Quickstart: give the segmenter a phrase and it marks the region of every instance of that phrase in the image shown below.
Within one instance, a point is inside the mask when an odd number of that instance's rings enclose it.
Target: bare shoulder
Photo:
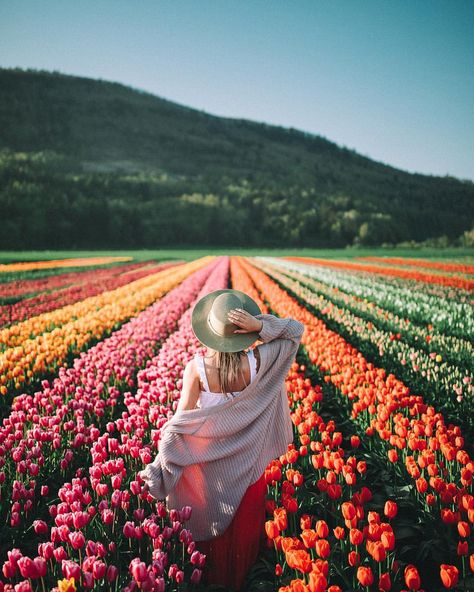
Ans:
[[[192,359],[188,361],[185,367],[183,375],[183,379],[193,380],[198,378],[198,372],[195,360],[193,357]]]
[[[186,365],[183,375],[183,383],[180,397],[177,409],[180,410],[187,410],[194,409],[200,392],[199,383],[199,378],[194,359],[191,359]]]

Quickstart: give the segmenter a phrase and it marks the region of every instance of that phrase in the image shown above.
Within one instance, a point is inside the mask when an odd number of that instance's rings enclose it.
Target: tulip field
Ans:
[[[474,267],[464,262],[375,257],[342,260],[301,257],[208,256],[185,261],[135,261],[132,257],[55,260],[0,265],[0,592],[145,591],[222,591],[205,583],[206,556],[200,552],[187,525],[193,507],[171,508],[150,496],[138,474],[159,452],[161,429],[177,408],[185,365],[202,347],[190,329],[193,304],[212,290],[231,287],[248,293],[265,313],[294,318],[306,325],[301,345],[285,382],[295,438],[284,455],[271,461],[265,472],[267,487],[265,541],[260,557],[248,575],[245,590],[291,592],[474,591]]]

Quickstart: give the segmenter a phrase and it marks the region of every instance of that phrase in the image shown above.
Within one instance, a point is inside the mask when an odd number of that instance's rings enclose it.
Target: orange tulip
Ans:
[[[355,505],[351,502],[345,502],[341,504],[341,509],[343,517],[347,520],[351,520],[355,517],[356,513]]]
[[[363,532],[356,528],[351,528],[349,534],[349,536],[351,544],[355,545],[359,545],[363,542],[364,538]]]
[[[317,533],[312,529],[306,529],[301,532],[301,538],[306,548],[314,548],[318,539]]]
[[[276,508],[274,511],[274,521],[276,525],[280,531],[284,531],[288,528],[288,524],[287,513],[285,508]]]
[[[371,586],[374,580],[373,573],[370,567],[359,566],[357,570],[357,574],[356,575],[358,580],[361,585],[366,587]]]
[[[278,526],[275,521],[270,520],[265,522],[265,528],[267,536],[270,540],[272,540],[276,538],[276,537],[280,535],[280,530]]]
[[[315,546],[316,552],[318,556],[324,559],[328,557],[329,556],[331,551],[329,543],[326,539],[319,539],[318,541],[317,539]]]
[[[417,568],[413,565],[410,564],[405,567],[404,574],[405,583],[409,590],[418,591],[421,585],[421,580]]]
[[[300,550],[290,549],[285,554],[287,563],[290,568],[295,569],[304,573],[309,573],[312,568],[312,563],[311,558],[308,552],[304,550]]]
[[[468,538],[470,535],[470,528],[469,523],[464,521],[460,521],[457,525],[458,532],[460,536],[464,538]]]
[[[311,572],[309,576],[309,582],[308,587],[311,592],[325,592],[327,585],[327,580],[323,573],[315,572]]]
[[[316,524],[315,529],[319,538],[325,538],[327,537],[329,533],[329,529],[327,524],[324,520],[320,520],[316,522]]]

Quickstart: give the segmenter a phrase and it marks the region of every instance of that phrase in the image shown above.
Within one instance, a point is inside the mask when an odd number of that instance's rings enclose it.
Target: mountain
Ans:
[[[324,138],[297,130],[247,120],[218,117],[118,83],[44,71],[0,68],[0,209],[7,215],[0,238],[0,248],[91,247],[151,247],[174,244],[282,246],[342,246],[348,244],[377,244],[445,235],[452,239],[471,227],[474,210],[474,183],[453,178],[408,173],[372,160]]]

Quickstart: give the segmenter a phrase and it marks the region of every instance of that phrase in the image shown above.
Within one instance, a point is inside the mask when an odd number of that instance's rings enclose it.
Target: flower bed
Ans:
[[[118,327],[122,323],[137,314],[178,284],[188,275],[208,262],[210,258],[204,258],[193,262],[168,269],[128,284],[120,288],[40,316],[0,331],[0,338],[6,349],[0,355],[0,394],[5,395],[9,392],[18,391],[33,380],[37,381],[47,373],[54,373],[70,357],[75,355],[95,341],[99,340]],[[29,339],[30,334],[37,335]]]
[[[433,274],[412,270],[399,269],[352,262],[328,260],[322,259],[302,257],[285,257],[285,259],[317,265],[326,266],[334,268],[361,271],[366,271],[373,273],[415,280],[421,282],[437,284],[463,289],[470,291],[474,291],[474,279],[463,278],[439,274]]]

